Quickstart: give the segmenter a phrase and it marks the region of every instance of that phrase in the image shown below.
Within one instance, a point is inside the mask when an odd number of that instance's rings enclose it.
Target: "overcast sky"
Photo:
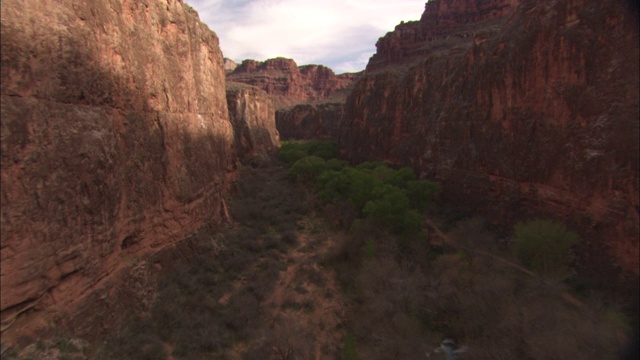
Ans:
[[[418,20],[422,14],[426,0],[240,0],[184,0],[199,13],[201,19],[218,35],[224,56],[238,62],[245,59],[264,60],[280,56],[294,59],[298,65],[313,64],[321,64],[329,67],[337,73],[363,71],[370,56],[374,54],[376,41],[402,21]]]

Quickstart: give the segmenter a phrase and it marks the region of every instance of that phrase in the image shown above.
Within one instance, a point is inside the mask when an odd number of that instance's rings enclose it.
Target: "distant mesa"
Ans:
[[[227,73],[227,81],[243,83],[255,86],[263,90],[272,97],[276,109],[286,108],[300,103],[321,102],[329,101],[334,102],[343,102],[354,83],[359,77],[361,73],[349,73],[337,75],[328,67],[321,65],[310,65],[298,66],[294,60],[280,57],[263,61],[245,60],[231,71]]]
[[[232,60],[228,58],[224,58],[223,61],[224,68],[225,74],[227,74],[235,70],[238,65],[237,63],[236,63]]]

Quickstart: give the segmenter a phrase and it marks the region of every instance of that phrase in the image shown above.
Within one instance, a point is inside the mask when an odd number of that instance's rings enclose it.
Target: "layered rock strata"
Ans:
[[[583,262],[597,271],[606,267],[621,268],[638,273],[639,183],[638,137],[639,111],[638,36],[637,19],[620,1],[479,1],[435,0],[427,3],[421,21],[402,24],[378,42],[378,50],[347,101],[340,141],[346,155],[355,160],[378,158],[398,165],[414,167],[423,177],[436,178],[443,183],[446,198],[501,223],[509,223],[528,216],[553,216],[567,222],[583,236]]]
[[[301,103],[325,100],[341,90],[351,86],[360,74],[345,74],[337,75],[329,68],[319,65],[307,65],[298,67],[293,59],[276,58],[260,62],[253,60],[245,60],[226,76],[228,80],[255,86],[265,91],[273,98],[276,109],[280,109]]]
[[[222,196],[235,167],[234,136],[227,109],[223,60],[216,35],[200,22],[197,13],[180,0],[156,1],[152,0],[74,1],[27,0],[3,2],[1,16],[1,173],[2,203],[1,226],[1,306],[3,338],[34,325],[36,320],[44,322],[73,309],[106,284],[114,285],[120,271],[134,260],[179,241],[209,218],[220,219],[224,207]]]
[[[280,147],[280,137],[276,128],[275,111],[271,98],[263,91],[255,87],[240,83],[227,82],[226,91],[227,100],[230,118],[234,128],[236,149],[241,159],[244,159],[259,153],[269,153]]]

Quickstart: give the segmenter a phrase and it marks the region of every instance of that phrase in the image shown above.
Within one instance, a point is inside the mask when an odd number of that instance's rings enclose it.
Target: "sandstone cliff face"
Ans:
[[[216,35],[200,22],[196,13],[180,0],[155,1],[151,0],[73,1],[29,0],[2,2],[1,67],[1,185],[2,191],[1,240],[2,324],[3,336],[32,325],[35,318],[44,322],[61,311],[73,309],[97,288],[109,283],[127,262],[176,242],[200,226],[204,219],[221,213],[222,195],[236,161],[233,149],[233,130],[229,120],[225,94],[223,62]]]
[[[340,142],[347,155],[355,160],[378,158],[400,165],[412,166],[423,176],[437,178],[443,183],[447,199],[467,206],[497,222],[512,223],[518,216],[549,215],[560,217],[582,234],[586,262],[598,269],[611,261],[604,254],[612,255],[617,266],[638,273],[639,181],[638,117],[638,39],[637,22],[618,1],[480,1],[437,0],[427,3],[422,21],[402,24],[378,42],[378,50],[349,98]]]
[[[299,140],[322,139],[338,139],[340,130],[344,115],[344,103],[323,103],[319,104],[302,104],[289,108],[276,111],[276,125],[283,140]]]
[[[498,31],[499,26],[516,7],[518,0],[492,0],[482,1],[453,0],[449,1],[433,1],[427,4],[420,21],[404,23],[397,26],[394,31],[379,39],[376,45],[377,51],[367,65],[367,70],[371,71],[389,65],[396,66],[437,54],[442,51],[449,52],[455,49],[460,50],[466,49],[471,41],[475,40],[476,35],[487,36],[482,34]]]
[[[280,145],[280,139],[278,131],[276,130],[275,111],[272,101],[268,95],[263,91],[255,87],[239,83],[228,82],[226,88],[226,94],[230,118],[234,128],[236,149],[241,159],[249,157],[257,153],[267,153],[276,150]]]
[[[233,60],[226,58],[224,58],[223,61],[225,74],[230,73],[237,67],[237,62],[236,64]]]
[[[227,75],[228,80],[255,86],[265,91],[273,98],[276,110],[301,103],[323,100],[353,84],[360,74],[349,74],[335,75],[331,69],[320,65],[307,65],[298,67],[294,60],[282,58],[277,58],[261,62],[250,60],[245,60],[232,72]]]

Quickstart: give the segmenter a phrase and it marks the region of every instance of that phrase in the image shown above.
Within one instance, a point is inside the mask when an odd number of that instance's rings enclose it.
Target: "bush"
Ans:
[[[355,169],[362,170],[372,170],[376,168],[381,166],[386,167],[388,166],[387,163],[380,161],[369,161],[358,164]]]
[[[579,238],[577,234],[567,229],[564,224],[547,220],[542,220],[538,219],[525,222],[517,223],[514,228],[514,240],[517,254],[524,265],[545,275],[558,275],[563,277],[568,275],[569,255],[570,248],[579,242]]]
[[[337,143],[330,141],[315,141],[308,143],[309,154],[320,157],[326,160],[335,158],[339,156],[339,149]]]
[[[329,202],[334,199],[342,197],[347,194],[350,187],[350,181],[349,177],[345,171],[326,170],[316,180],[316,188],[318,196],[325,202]]]
[[[382,229],[389,230],[396,235],[400,235],[400,240],[410,239],[422,233],[422,220],[417,210],[424,210],[433,198],[440,190],[439,184],[425,180],[417,180],[413,170],[406,167],[399,170],[393,170],[386,164],[382,162],[366,162],[354,167],[344,167],[339,171],[335,168],[329,169],[321,173],[316,179],[315,185],[318,196],[325,202],[334,202],[340,199],[348,199],[358,213],[370,219]]]
[[[375,200],[368,201],[364,207],[363,212],[365,215],[386,226],[393,227],[403,223],[404,218],[409,209],[409,200],[402,190],[392,185],[385,185],[375,189],[374,194]]]
[[[405,184],[405,193],[410,201],[410,206],[415,209],[424,210],[431,201],[433,200],[434,196],[440,192],[441,188],[439,184],[435,182],[426,180],[408,180]]]
[[[341,357],[345,360],[355,360],[359,359],[357,352],[356,344],[356,340],[352,333],[350,333],[345,336],[343,346],[343,357]]]
[[[304,182],[309,182],[315,180],[325,169],[326,162],[323,158],[316,156],[311,155],[300,159],[295,162],[290,169],[289,172],[290,175]]]
[[[347,177],[348,175],[349,183],[348,197],[353,203],[357,209],[362,210],[367,202],[373,199],[374,190],[382,185],[382,182],[377,179],[369,172],[362,171],[358,169],[346,168],[345,170]]]
[[[401,188],[405,188],[407,186],[408,182],[416,180],[416,177],[412,169],[407,167],[403,167],[402,169],[396,170],[390,178],[388,182],[393,185]]]
[[[278,157],[287,163],[291,164],[304,157],[309,155],[308,149],[298,143],[294,142],[283,142],[278,152]]]
[[[339,155],[339,151],[337,143],[330,141],[318,141],[302,142],[289,141],[283,142],[278,152],[278,157],[289,164],[291,164],[307,156],[311,156],[311,155],[319,157],[325,160],[329,160],[335,158]]]

